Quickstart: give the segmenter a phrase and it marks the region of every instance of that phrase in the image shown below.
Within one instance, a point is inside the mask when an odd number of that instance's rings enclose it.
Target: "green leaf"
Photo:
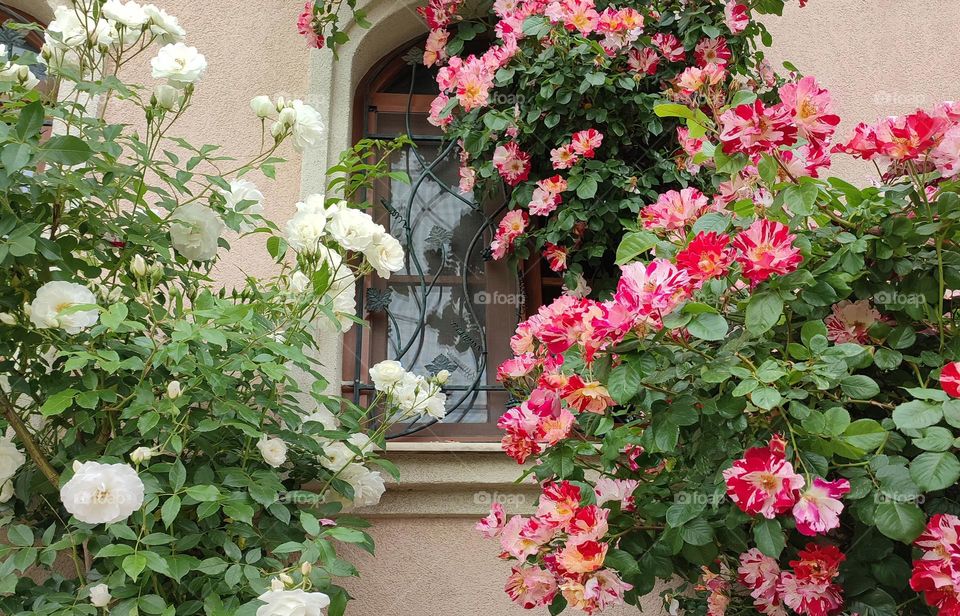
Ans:
[[[898,405],[893,412],[893,419],[897,427],[902,430],[907,429],[918,429],[931,426],[939,422],[943,416],[943,408],[942,404],[921,400],[914,400]]]
[[[74,398],[78,392],[77,390],[68,388],[52,395],[48,398],[41,407],[41,414],[45,416],[51,416],[60,414],[72,405]]]
[[[914,438],[912,442],[914,446],[927,451],[948,451],[953,445],[954,439],[954,435],[948,428],[937,426],[926,428],[921,431],[922,436],[918,438]]]
[[[840,383],[841,390],[848,396],[855,399],[868,400],[879,394],[880,390],[879,385],[871,378],[865,375],[852,375],[843,378]]]
[[[695,316],[687,326],[689,333],[693,336],[700,339],[710,341],[716,341],[723,340],[726,336],[729,330],[728,322],[720,314],[705,313]]]
[[[171,527],[180,511],[182,503],[181,498],[176,495],[171,495],[164,503],[161,508],[161,518],[164,524],[167,528]]]
[[[133,549],[130,545],[124,544],[111,544],[102,548],[96,553],[95,558],[102,558],[124,556],[133,553]]]
[[[843,440],[852,446],[865,451],[876,450],[886,439],[886,431],[879,422],[871,419],[858,419],[850,424],[843,433]]]
[[[955,484],[960,477],[960,462],[954,454],[949,452],[925,452],[912,460],[909,467],[911,477],[920,489],[927,491],[943,490]]]
[[[753,530],[754,540],[759,550],[768,556],[775,558],[779,557],[786,544],[786,538],[779,522],[775,519],[761,519],[754,525]]]
[[[622,405],[627,404],[640,390],[642,378],[635,366],[631,363],[625,362],[613,369],[610,373],[607,386],[609,392],[615,401]]]
[[[750,398],[754,405],[765,410],[770,410],[779,405],[782,401],[782,397],[777,389],[770,387],[761,387],[750,393]]]
[[[31,137],[39,137],[39,133],[42,127],[45,114],[43,104],[39,101],[35,101],[23,107],[20,111],[16,127],[17,134],[21,140],[26,140]]]
[[[630,262],[634,260],[640,255],[655,246],[658,240],[654,234],[644,231],[640,231],[627,233],[621,241],[617,250],[616,263],[622,265]]]
[[[205,502],[209,502],[218,500],[220,496],[219,490],[216,486],[210,485],[199,485],[186,488],[186,494],[198,501]]]
[[[926,522],[925,515],[916,504],[888,501],[878,504],[874,517],[875,523],[879,531],[889,538],[911,544],[923,530]]]
[[[701,518],[696,518],[682,526],[680,530],[680,534],[684,541],[689,544],[698,546],[705,545],[713,541],[713,529],[707,521]]]
[[[746,308],[746,329],[755,335],[760,335],[768,331],[778,322],[783,311],[783,302],[779,295],[765,290],[752,296]]]
[[[576,189],[576,194],[579,199],[590,199],[595,196],[598,188],[597,178],[592,175],[586,175],[582,180]]]
[[[142,554],[138,553],[127,556],[122,562],[122,569],[129,577],[135,581],[147,566],[147,558]]]
[[[50,138],[41,146],[40,153],[41,159],[55,164],[68,165],[77,165],[87,161],[92,155],[92,151],[88,144],[78,137],[70,135],[58,135]]]
[[[22,143],[7,143],[0,152],[0,164],[2,164],[8,175],[16,172],[23,168],[29,163],[31,156],[31,149],[30,145]]]
[[[17,524],[10,527],[7,532],[7,538],[13,545],[21,547],[30,547],[34,545],[35,541],[33,532],[28,526],[21,524]]]

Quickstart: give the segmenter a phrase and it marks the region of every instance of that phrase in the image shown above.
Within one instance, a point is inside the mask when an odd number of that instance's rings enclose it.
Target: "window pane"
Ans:
[[[435,373],[444,369],[452,373],[447,385],[449,415],[445,423],[484,423],[494,421],[506,408],[506,394],[495,385],[496,366],[505,358],[504,342],[515,327],[523,307],[515,273],[508,265],[483,259],[493,231],[487,212],[473,202],[472,194],[458,194],[458,156],[455,148],[445,155],[437,143],[419,143],[417,150],[397,153],[392,163],[393,170],[407,173],[411,183],[391,182],[384,201],[391,213],[383,222],[406,248],[405,268],[368,293],[368,309],[384,306],[385,356],[401,360],[407,368],[419,373]]]

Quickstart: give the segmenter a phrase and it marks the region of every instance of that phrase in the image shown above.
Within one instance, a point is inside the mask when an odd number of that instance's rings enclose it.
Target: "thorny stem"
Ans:
[[[4,392],[0,389],[0,405],[4,415],[33,461],[55,489],[59,489],[59,475],[47,459],[23,422],[12,403]]]

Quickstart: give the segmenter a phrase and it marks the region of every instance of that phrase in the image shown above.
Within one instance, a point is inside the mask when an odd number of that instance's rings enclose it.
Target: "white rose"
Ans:
[[[304,251],[318,249],[320,241],[325,235],[329,212],[324,203],[324,195],[310,195],[303,201],[296,204],[297,213],[286,223],[286,235],[289,245],[296,250]]]
[[[345,443],[338,441],[331,441],[323,447],[324,459],[320,460],[323,466],[334,472],[340,471],[353,461],[357,456]]]
[[[180,90],[168,84],[158,84],[154,89],[153,97],[158,107],[169,111],[179,107],[181,103]]]
[[[322,610],[328,606],[330,602],[329,597],[325,594],[317,592],[306,592],[300,588],[293,590],[272,590],[265,592],[257,598],[266,604],[258,608],[255,616],[323,616]]]
[[[134,1],[130,1],[125,3],[118,0],[107,0],[101,8],[102,14],[105,18],[112,20],[130,29],[142,29],[144,25],[148,22],[149,17],[144,8]]]
[[[25,456],[12,441],[12,433],[0,438],[0,484],[4,484],[13,478],[18,469],[25,463]]]
[[[369,375],[376,389],[381,392],[386,391],[401,381],[407,373],[400,362],[393,360],[386,360],[378,363],[369,369]]]
[[[349,464],[337,477],[350,484],[354,492],[353,505],[357,507],[373,506],[379,503],[385,490],[385,486],[383,478],[379,472],[370,470],[361,464]]]
[[[378,240],[363,252],[367,260],[374,268],[380,277],[386,279],[390,278],[391,273],[399,271],[403,268],[404,262],[404,251],[402,246],[398,240],[389,234],[384,233]]]
[[[297,294],[302,294],[310,287],[310,278],[297,269],[290,278],[288,286],[289,290]]]
[[[329,231],[332,236],[344,249],[362,252],[378,241],[384,236],[386,230],[380,225],[375,223],[369,214],[360,210],[351,208],[344,208],[333,214],[329,224]]]
[[[16,83],[21,85],[26,89],[33,89],[41,82],[33,73],[28,66],[11,63],[7,63],[0,71],[0,82]]]
[[[115,39],[115,31],[105,19],[96,19],[91,15],[82,15],[82,11],[72,6],[58,6],[54,13],[54,20],[49,23],[45,31],[45,47],[57,49],[61,51],[72,50],[90,43],[94,45],[105,46],[112,45]]]
[[[171,222],[170,229],[171,242],[175,250],[188,259],[204,261],[213,259],[217,255],[218,240],[225,227],[220,217],[210,208],[198,203],[191,203],[176,209],[170,218]]]
[[[148,447],[142,446],[137,448],[130,453],[130,457],[131,461],[137,464],[151,459],[154,453],[152,449]]]
[[[264,212],[263,202],[264,196],[254,183],[243,179],[234,179],[229,182],[230,191],[219,188],[215,189],[224,197],[226,208],[234,211],[238,211],[245,215],[260,214]],[[256,226],[250,222],[243,222],[240,227],[240,231],[244,233],[252,231]]]
[[[429,397],[424,405],[423,412],[426,415],[438,420],[440,420],[444,418],[446,414],[446,396],[443,392],[438,392]]]
[[[126,464],[104,464],[91,461],[86,463],[74,462],[74,475],[60,490],[60,496],[66,510],[79,520],[91,524],[108,524],[118,522],[127,518],[142,506],[144,498],[144,485],[134,469]]]
[[[70,334],[76,334],[87,328],[96,324],[99,318],[99,313],[98,309],[84,310],[62,315],[62,312],[72,307],[80,305],[93,305],[97,303],[96,296],[83,285],[62,281],[53,281],[44,284],[38,291],[33,301],[30,305],[30,319],[37,328],[60,328]]]
[[[93,586],[89,589],[90,601],[93,606],[101,608],[108,606],[112,598],[107,585],[103,583]]]
[[[266,118],[276,111],[275,105],[268,96],[260,95],[253,98],[250,103],[251,108],[258,118]]]
[[[167,79],[171,86],[182,87],[197,82],[203,75],[207,67],[206,59],[195,47],[191,47],[179,42],[164,46],[151,61],[152,76],[157,79]]]
[[[307,148],[318,144],[324,135],[324,125],[320,114],[311,106],[299,100],[294,100],[291,104],[296,116],[292,128],[293,139],[295,148],[301,152]]]
[[[339,420],[331,411],[323,407],[319,407],[312,413],[303,418],[303,423],[312,422],[320,423],[325,430],[336,430],[339,425]]]
[[[276,438],[269,438],[264,436],[257,442],[257,446],[265,462],[269,465],[275,468],[280,466],[286,461],[287,455],[287,445],[282,439]]]
[[[152,4],[148,4],[143,7],[144,12],[148,15],[150,24],[151,33],[164,43],[175,43],[184,40],[186,33],[184,29],[179,25],[177,18],[168,14],[163,10]]]
[[[350,317],[356,315],[356,285],[352,277],[347,281],[336,281],[333,288],[328,294],[333,294],[333,310],[338,319],[339,332],[343,333],[348,332],[355,323]]]

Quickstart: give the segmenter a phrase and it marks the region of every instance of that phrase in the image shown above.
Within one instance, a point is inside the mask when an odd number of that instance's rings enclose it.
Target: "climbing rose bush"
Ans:
[[[197,147],[178,137],[176,127],[210,67],[198,49],[186,45],[177,19],[156,6],[110,0],[84,0],[57,9],[39,59],[46,64],[56,99],[44,100],[30,71],[37,57],[17,58],[7,65],[14,78],[0,80],[0,523],[0,613],[12,614],[342,615],[349,596],[335,581],[358,571],[337,553],[345,542],[373,551],[366,522],[347,510],[376,504],[385,490],[383,472],[396,475],[395,467],[378,457],[391,424],[421,415],[444,416],[443,375],[429,378],[408,373],[399,364],[372,368],[392,378],[377,385],[369,408],[329,395],[317,358],[319,333],[354,327],[356,284],[373,271],[387,278],[404,264],[401,245],[368,215],[358,193],[391,171],[381,158],[406,143],[362,141],[328,173],[329,191],[288,207],[286,223],[280,226],[262,216],[264,196],[253,181],[254,171],[272,179],[283,143],[301,150],[322,145],[324,127],[316,110],[301,101],[255,97],[249,121],[262,125],[262,148],[238,161],[211,145]],[[211,277],[229,250],[228,237],[258,235],[275,261],[272,275],[227,289]],[[131,59],[149,53],[153,85],[133,84],[117,71]],[[139,127],[106,120],[116,104],[141,117]]]
[[[504,191],[510,208],[525,215],[498,227],[491,238],[491,258],[533,259],[542,254],[550,269],[564,277],[568,289],[586,285],[604,291],[615,285],[615,264],[610,237],[619,238],[643,209],[660,200],[660,209],[706,207],[689,201],[688,192],[712,190],[692,152],[701,138],[655,108],[666,96],[680,103],[695,101],[706,109],[723,107],[723,92],[765,88],[778,81],[758,47],[770,37],[755,15],[782,12],[783,1],[613,2],[586,0],[530,0],[493,2],[491,14],[472,17],[460,14],[460,2],[431,0],[420,10],[430,28],[422,63],[435,72],[440,93],[431,106],[430,121],[461,145],[460,191],[498,200]],[[678,129],[685,149],[677,148]]]
[[[662,594],[667,608],[705,614],[954,614],[960,607],[957,481],[960,477],[955,441],[960,423],[958,341],[953,305],[958,285],[960,203],[950,135],[960,123],[960,108],[954,102],[856,128],[852,137],[835,142],[833,129],[805,133],[801,122],[832,116],[829,94],[808,77],[798,78],[758,105],[747,91],[731,93],[713,115],[691,117],[688,128],[704,132],[698,159],[718,187],[710,197],[691,188],[666,193],[643,212],[619,245],[620,277],[613,292],[596,300],[567,293],[520,324],[510,343],[516,356],[500,366],[499,377],[521,403],[501,417],[504,452],[528,465],[543,490],[534,516],[508,515],[498,504],[477,529],[500,542],[503,557],[518,561],[505,589],[520,606],[598,612],[613,604],[638,602],[660,579],[674,584]],[[817,179],[803,166],[792,165],[798,150],[815,146],[827,157],[852,152],[877,163],[882,176],[878,186],[861,189],[839,179]],[[789,95],[799,87],[817,93],[796,107]],[[735,137],[728,127],[754,117]],[[688,114],[667,102],[663,113]],[[776,125],[757,119],[758,114],[778,118]]]

